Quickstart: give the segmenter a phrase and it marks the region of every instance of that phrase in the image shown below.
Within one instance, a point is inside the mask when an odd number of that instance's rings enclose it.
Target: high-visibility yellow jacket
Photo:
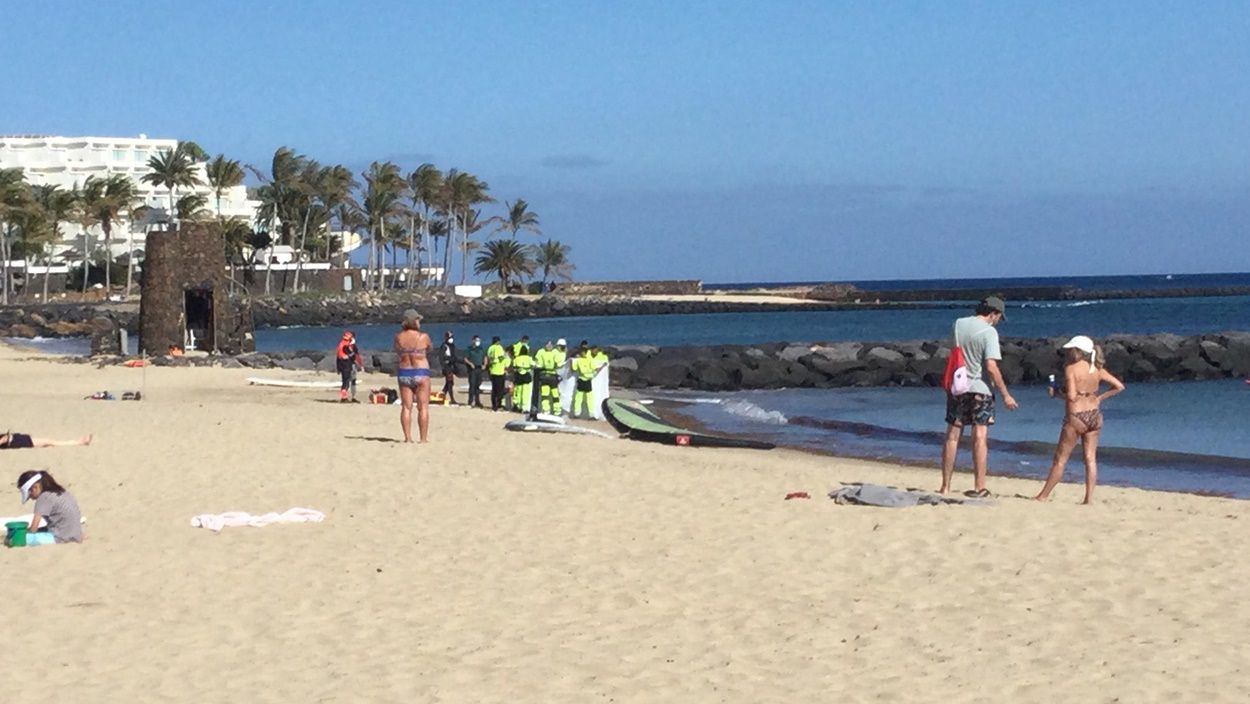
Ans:
[[[489,374],[493,376],[503,375],[506,371],[509,365],[509,361],[508,356],[503,346],[498,343],[493,343],[487,350],[486,356],[489,363]]]
[[[533,360],[528,354],[521,354],[516,356],[512,360],[512,368],[517,375],[521,375],[530,374],[534,366]]]
[[[572,372],[580,379],[585,380],[589,380],[594,377],[597,370],[594,360],[589,354],[575,357],[572,363]]]

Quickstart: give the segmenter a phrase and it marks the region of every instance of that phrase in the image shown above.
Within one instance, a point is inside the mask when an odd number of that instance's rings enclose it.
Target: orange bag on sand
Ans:
[[[123,366],[131,368],[135,368],[142,367],[146,366],[146,361],[141,359],[131,359],[133,360],[128,360],[123,363]]]

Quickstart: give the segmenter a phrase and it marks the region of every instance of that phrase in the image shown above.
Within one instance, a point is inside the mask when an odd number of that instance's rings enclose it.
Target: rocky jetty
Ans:
[[[757,389],[901,386],[939,386],[950,350],[944,340],[877,343],[855,342],[819,343],[785,343],[661,348],[645,346],[609,347],[612,385],[620,387],[722,391]],[[1101,339],[1109,370],[1129,382],[1152,382],[1215,379],[1250,376],[1250,332],[1229,332],[1189,337],[1166,334],[1143,336],[1113,336]],[[1003,359],[1000,366],[1009,385],[1046,383],[1048,375],[1060,371],[1062,338],[1027,339],[1007,338],[1002,341]],[[217,366],[334,372],[334,360],[330,352],[320,350],[223,356],[155,357],[150,362],[158,366]],[[394,375],[397,365],[396,355],[388,351],[362,350],[368,370]],[[101,364],[121,363],[124,357],[97,357],[90,361]],[[435,375],[442,373],[436,358],[431,360]],[[456,373],[467,374],[461,365]]]
[[[253,314],[258,328],[296,325],[397,324],[405,308],[418,308],[429,322],[479,322],[574,316],[651,315],[725,312],[772,312],[796,310],[796,303],[743,303],[726,294],[721,301],[678,301],[644,300],[623,296],[569,296],[550,294],[539,297],[504,296],[465,300],[448,293],[439,292],[424,295],[393,294],[382,297],[375,295],[334,296],[330,297],[295,296],[287,298],[254,299]],[[812,302],[797,305],[804,310],[841,310],[864,307],[846,303]]]
[[[43,304],[0,307],[0,337],[34,338],[39,337],[90,337],[100,324],[92,324],[98,319],[106,319],[121,327],[133,330],[137,329],[138,313],[138,304],[95,304],[66,303],[62,304]]]
[[[693,389],[711,391],[750,389],[898,386],[939,386],[950,350],[946,341],[914,341],[908,342],[777,343],[764,345],[699,347],[624,347],[611,350],[613,385],[634,388]],[[1139,382],[1214,379],[1250,376],[1250,332],[1230,332],[1190,337],[1165,334],[1145,336],[1113,336],[1102,339],[1109,370],[1127,381]],[[1008,385],[1043,383],[1061,367],[1061,346],[1067,338],[1022,339],[1005,337],[1002,342],[1003,359],[1000,366]]]

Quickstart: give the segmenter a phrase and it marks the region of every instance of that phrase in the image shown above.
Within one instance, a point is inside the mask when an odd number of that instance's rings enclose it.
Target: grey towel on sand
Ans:
[[[884,507],[906,507],[922,505],[956,504],[985,506],[992,505],[992,501],[985,499],[950,497],[915,489],[904,489],[872,484],[850,483],[829,491],[829,497],[839,504],[848,504]]]

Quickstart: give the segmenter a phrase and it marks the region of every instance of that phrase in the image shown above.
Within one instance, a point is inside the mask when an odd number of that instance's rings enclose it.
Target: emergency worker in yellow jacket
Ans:
[[[597,370],[592,352],[587,342],[583,341],[579,347],[577,354],[572,361],[571,370],[576,379],[576,389],[574,394],[572,411],[573,417],[592,417],[595,400],[593,392],[593,380]]]
[[[517,352],[513,357],[511,363],[514,375],[513,405],[515,411],[527,414],[531,412],[532,402],[532,392],[534,361],[530,355],[528,346],[522,345],[516,348]]]

